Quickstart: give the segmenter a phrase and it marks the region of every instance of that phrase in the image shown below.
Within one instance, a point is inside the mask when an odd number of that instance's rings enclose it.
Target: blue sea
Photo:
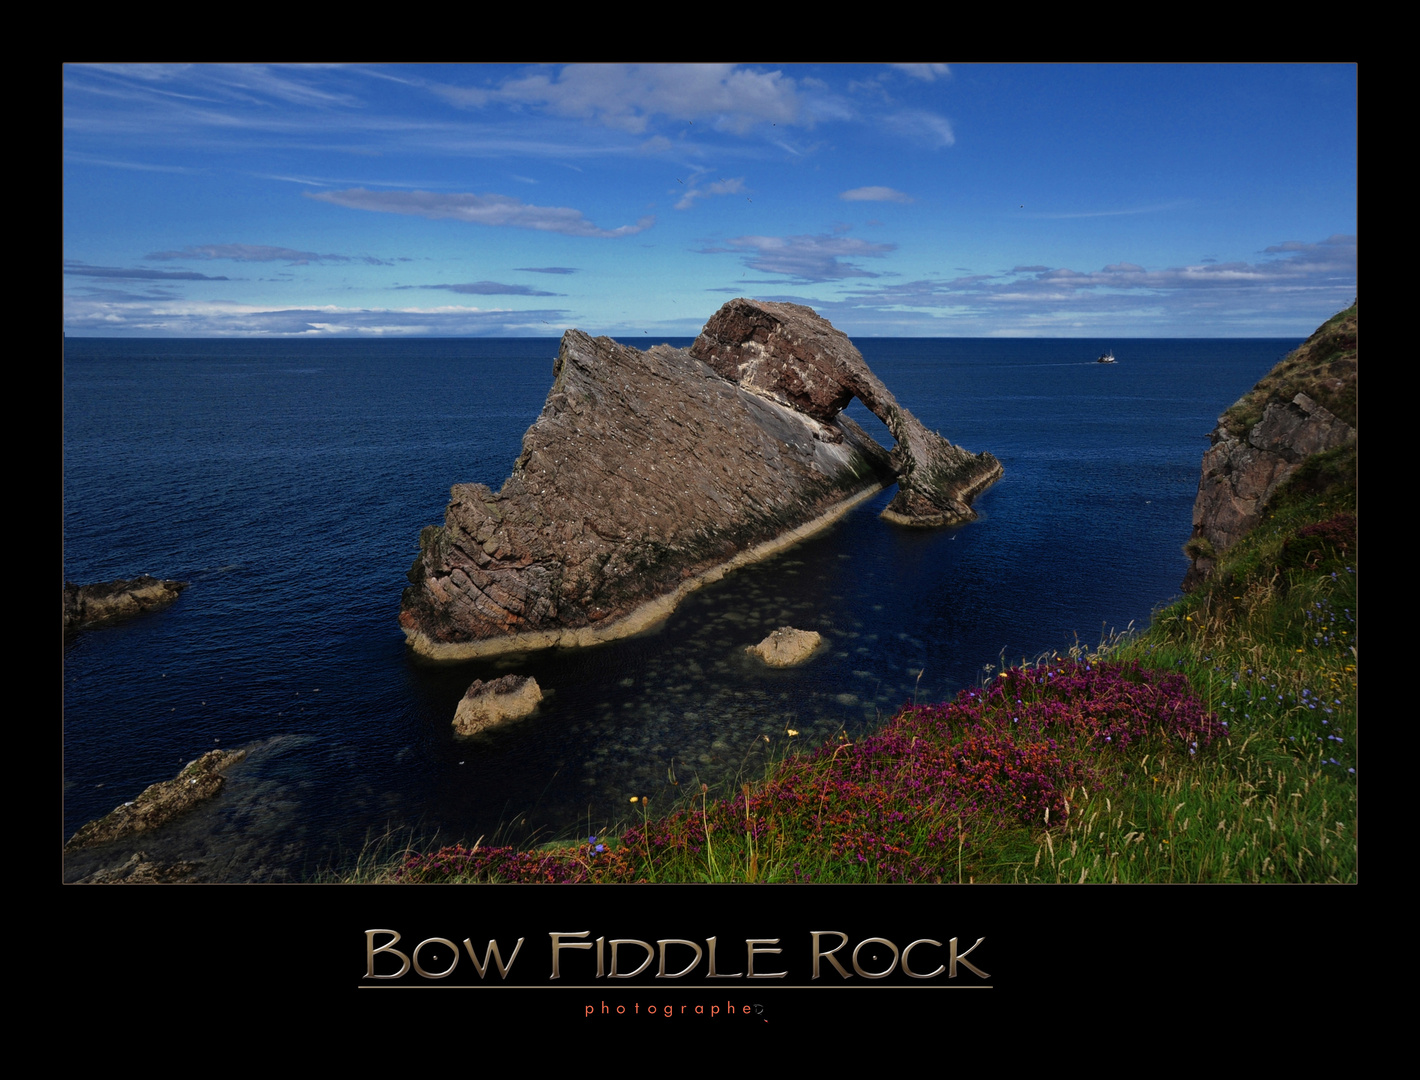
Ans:
[[[956,444],[999,457],[1005,477],[977,501],[980,520],[959,530],[907,531],[876,517],[894,493],[885,490],[812,539],[695,593],[664,623],[637,637],[584,650],[551,650],[435,669],[412,662],[395,620],[421,528],[441,522],[452,483],[502,485],[551,384],[556,339],[250,341],[67,339],[64,362],[64,580],[85,583],[149,574],[193,583],[169,609],[77,636],[63,655],[63,838],[211,748],[249,749],[219,796],[166,829],[69,859],[66,879],[124,861],[130,852],[198,862],[202,881],[299,881],[343,867],[379,837],[522,843],[603,832],[633,815],[632,795],[665,809],[680,791],[760,776],[770,754],[869,729],[908,701],[944,700],[998,666],[1147,623],[1152,611],[1178,593],[1201,457],[1217,416],[1298,342],[1293,340],[859,339],[854,343],[901,403]],[[508,671],[534,675],[547,696],[536,714],[483,737],[455,737],[450,720],[468,683]],[[743,650],[784,624],[821,631],[830,645],[802,668],[769,670]],[[855,401],[849,412],[889,447],[887,430]],[[1117,364],[1093,363],[1109,347]]]

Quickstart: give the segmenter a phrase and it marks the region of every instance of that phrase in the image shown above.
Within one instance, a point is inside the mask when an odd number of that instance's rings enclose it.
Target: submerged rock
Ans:
[[[758,656],[769,666],[784,667],[796,665],[807,659],[822,642],[822,635],[815,631],[805,631],[786,626],[774,631],[756,645],[748,647],[746,651]]]
[[[98,869],[78,879],[74,884],[159,884],[192,882],[199,867],[197,863],[182,861],[171,863],[158,863],[151,861],[145,852],[135,852],[123,863],[117,866]]]
[[[64,846],[67,851],[91,846],[159,827],[217,793],[224,783],[224,770],[246,757],[246,751],[212,750],[186,765],[176,778],[151,785],[133,800],[117,807],[106,816],[81,827]]]
[[[138,578],[81,586],[66,582],[63,587],[63,631],[70,634],[108,620],[137,615],[172,603],[190,583],[171,580],[161,580],[144,574]]]
[[[525,435],[511,475],[496,494],[484,484],[455,484],[443,527],[425,528],[402,600],[400,622],[413,653],[429,660],[457,660],[503,651],[593,643],[638,632],[666,616],[685,594],[727,571],[781,550],[830,523],[858,501],[897,479],[904,486],[890,508],[893,519],[934,525],[971,520],[969,501],[1001,473],[992,455],[972,456],[922,428],[869,371],[850,341],[806,307],[737,300],[723,308],[690,350],[660,345],[645,352],[573,330],[564,335],[543,412]],[[883,418],[900,443],[890,455],[840,410],[855,395]]]
[[[534,711],[543,698],[539,685],[534,678],[509,674],[492,681],[474,680],[457,707],[453,725],[458,734],[470,735],[506,720],[521,718]]]

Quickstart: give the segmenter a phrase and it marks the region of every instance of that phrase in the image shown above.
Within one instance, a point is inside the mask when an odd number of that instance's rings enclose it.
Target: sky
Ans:
[[[737,296],[805,303],[852,337],[1304,337],[1357,295],[1357,71],[1354,65],[940,65],[73,65],[63,68],[64,329],[69,335],[141,337],[556,336],[566,329],[654,340],[695,335],[718,306]]]

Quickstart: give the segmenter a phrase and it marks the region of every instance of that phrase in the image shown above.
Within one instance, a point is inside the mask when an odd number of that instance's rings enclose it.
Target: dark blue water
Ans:
[[[642,636],[581,651],[550,651],[432,670],[409,662],[395,618],[421,527],[439,523],[453,482],[502,484],[550,385],[556,340],[180,341],[68,339],[64,373],[64,578],[87,583],[147,573],[194,583],[169,610],[80,636],[64,653],[64,836],[215,746],[251,749],[218,799],[136,846],[152,856],[197,859],[207,880],[294,881],[351,858],[371,836],[398,829],[455,840],[571,835],[627,817],[632,794],[664,806],[685,784],[759,775],[770,751],[865,729],[911,698],[940,700],[980,677],[984,664],[1022,659],[1136,623],[1177,592],[1201,455],[1216,417],[1297,342],[1277,340],[858,340],[867,361],[906,407],[957,444],[998,455],[1006,477],[977,502],[982,520],[958,531],[904,531],[876,518],[893,493],[885,491],[812,540],[693,594],[665,624]],[[548,696],[537,715],[477,740],[454,737],[449,721],[468,682],[507,670],[534,675]],[[745,656],[743,648],[784,623],[822,631],[831,645],[800,669],[772,671]],[[126,847],[73,860],[69,876],[126,858]],[[855,402],[849,412],[889,446],[887,431]],[[1107,345],[1120,357],[1112,367],[1092,363]]]

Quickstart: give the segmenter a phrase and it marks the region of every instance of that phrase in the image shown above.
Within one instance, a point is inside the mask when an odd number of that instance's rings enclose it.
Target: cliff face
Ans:
[[[399,617],[411,649],[427,659],[454,660],[504,651],[590,643],[635,632],[666,615],[686,592],[732,568],[794,542],[903,473],[930,520],[970,520],[969,500],[1001,473],[991,455],[971,456],[922,429],[875,379],[847,338],[805,307],[735,301],[720,312],[689,351],[660,346],[644,352],[575,331],[565,333],[544,411],[526,434],[512,474],[497,494],[481,483],[455,485],[443,527],[425,528]],[[899,436],[899,448],[890,455],[840,411],[853,396],[860,396]]]
[[[1357,336],[1359,331],[1356,305],[1325,323],[1300,348],[1281,361],[1267,376],[1220,417],[1205,455],[1194,509],[1192,535],[1185,549],[1191,563],[1182,587],[1189,592],[1208,579],[1221,555],[1261,521],[1274,494],[1313,455],[1356,443]]]

